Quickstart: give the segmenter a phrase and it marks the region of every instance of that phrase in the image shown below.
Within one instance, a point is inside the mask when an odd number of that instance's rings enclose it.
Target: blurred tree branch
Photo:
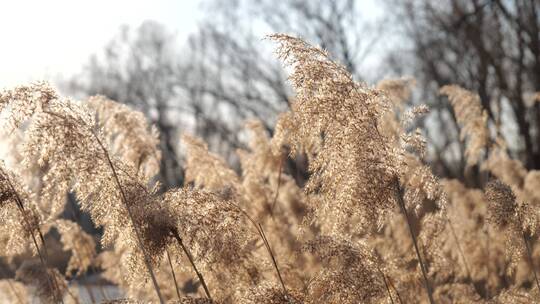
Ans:
[[[431,121],[438,131],[431,132],[430,141],[435,147],[436,153],[442,153],[448,147],[447,138],[462,153],[456,158],[438,155],[434,157],[436,162],[441,161],[446,163],[437,167],[441,168],[440,176],[464,177],[463,149],[458,139],[459,129],[449,104],[440,98],[437,93],[438,88],[444,85],[453,83],[474,91],[480,96],[481,101],[489,116],[489,124],[494,133],[501,135],[509,145],[509,152],[523,162],[528,169],[540,169],[540,104],[527,101],[527,96],[540,90],[540,20],[539,16],[540,2],[533,0],[522,1],[496,0],[453,0],[438,2],[423,0],[410,0],[402,1],[388,0],[387,5],[394,18],[394,24],[400,28],[403,40],[409,41],[409,47],[396,49],[389,60],[394,70],[402,72],[407,70],[418,78],[423,99],[431,101],[434,109],[448,114],[441,115]],[[406,55],[411,60],[402,60]]]
[[[225,2],[210,0],[205,2],[209,17],[202,21],[197,32],[191,35],[186,46],[180,49],[176,48],[174,36],[156,22],[145,22],[136,30],[125,28],[110,42],[102,56],[93,56],[82,75],[73,78],[70,84],[72,90],[90,95],[101,94],[120,102],[130,104],[147,114],[160,131],[163,152],[161,180],[168,187],[182,183],[182,174],[176,149],[179,132],[189,131],[204,139],[212,150],[221,154],[234,163],[236,159],[235,150],[243,145],[240,134],[247,119],[254,118],[260,119],[265,127],[271,134],[278,114],[289,107],[292,93],[281,65],[271,54],[272,46],[263,41],[264,33],[283,32],[292,32],[325,48],[347,67],[358,79],[362,79],[360,65],[372,48],[379,35],[368,35],[365,23],[359,18],[359,9],[353,0],[326,0],[314,2],[294,1],[277,2],[265,0]],[[295,164],[289,163],[290,170],[299,170],[299,176],[306,176],[302,163]]]

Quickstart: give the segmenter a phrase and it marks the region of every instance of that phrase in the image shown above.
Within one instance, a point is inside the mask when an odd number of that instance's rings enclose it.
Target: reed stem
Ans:
[[[528,259],[531,269],[534,275],[535,280],[539,293],[540,291],[540,285],[536,270],[535,269],[535,268],[532,256],[532,251],[527,240],[525,233],[522,233],[523,240],[525,245]]]
[[[279,279],[281,285],[284,291],[285,295],[289,295],[286,288],[275,258],[275,257],[268,241],[265,234],[261,224],[259,222],[259,231],[260,235],[263,240],[265,246],[270,256]]]
[[[173,265],[171,261],[170,255],[168,250],[166,250],[166,254],[169,266],[170,266],[173,279],[175,286],[176,291],[178,299],[181,300],[181,297],[177,281],[176,276],[175,274]]]
[[[449,225],[451,233],[456,243],[457,248],[462,260],[463,260],[464,266],[467,273],[468,278],[472,281],[472,277],[471,272],[463,251],[456,233],[451,221],[449,217],[445,213],[444,215]]]
[[[2,174],[7,182],[10,189],[14,195],[17,206],[23,218],[24,223],[29,231],[28,231],[31,236],[34,245],[38,254],[41,263],[44,268],[47,277],[48,283],[52,290],[58,290],[58,287],[56,283],[56,280],[51,277],[48,271],[47,264],[47,260],[43,254],[40,248],[29,221],[28,220],[25,208],[22,200],[12,183],[6,172],[0,171],[0,174]],[[40,237],[42,242],[43,248],[46,252],[45,242],[41,231],[38,227]],[[63,298],[58,301],[63,303]],[[55,301],[59,300],[55,298]]]
[[[173,236],[181,247],[188,259],[197,276],[198,277],[200,282],[203,287],[207,297],[211,300],[212,298],[206,283],[202,275],[197,268],[194,262],[194,260],[191,254],[187,248],[184,244],[178,232],[179,231],[173,230],[172,232]]]
[[[153,269],[150,263],[150,260],[147,253],[144,249],[142,238],[138,229],[135,222],[133,214],[131,210],[127,201],[127,197],[121,184],[118,176],[114,166],[110,157],[108,151],[103,144],[96,134],[91,130],[90,130],[96,141],[102,150],[105,156],[121,195],[123,204],[125,205],[129,218],[133,226],[138,243],[139,247],[143,254],[145,264],[149,273],[155,290],[161,304],[164,304],[165,302],[160,290],[159,286],[155,277]]]
[[[391,304],[394,304],[394,302],[393,298],[391,294],[390,288],[385,275],[382,271],[382,270],[378,268],[378,270],[380,273],[383,279],[388,295],[389,299],[390,297]]]
[[[407,212],[405,204],[403,197],[403,190],[400,185],[398,177],[395,180],[395,184],[398,194],[397,192],[398,203],[405,218],[407,223],[408,230],[412,239],[415,251],[420,264],[426,290],[429,300],[430,304],[435,304],[432,293],[432,290],[428,280],[426,267],[421,257],[416,237],[412,228],[411,220]]]

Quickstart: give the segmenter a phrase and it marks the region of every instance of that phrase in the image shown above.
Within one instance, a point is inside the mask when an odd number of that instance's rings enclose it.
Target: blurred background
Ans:
[[[270,0],[118,1],[19,0],[1,2],[0,88],[45,78],[58,86],[64,94],[81,98],[90,95],[101,94],[144,112],[160,131],[163,156],[160,179],[166,187],[182,185],[183,176],[179,137],[182,132],[193,133],[208,142],[210,149],[226,158],[234,166],[238,166],[234,150],[245,145],[243,126],[247,119],[258,118],[271,133],[278,114],[288,108],[294,94],[287,82],[286,71],[275,58],[272,43],[264,39],[266,35],[278,32],[299,36],[327,50],[350,71],[356,80],[372,85],[383,79],[407,76],[417,80],[411,104],[426,103],[431,107],[431,114],[420,122],[427,138],[429,150],[426,159],[438,176],[457,178],[472,186],[478,184],[479,168],[466,168],[463,145],[459,140],[460,130],[449,102],[438,95],[438,88],[446,84],[457,84],[478,93],[487,112],[491,130],[506,140],[510,155],[522,161],[528,169],[540,169],[540,104],[536,95],[540,90],[540,0],[443,0],[362,0],[274,1]],[[299,181],[306,177],[305,166],[301,159],[289,160],[288,170],[294,170]]]
[[[39,80],[49,80],[65,95],[83,99],[91,95],[101,94],[142,111],[159,130],[162,158],[159,178],[165,189],[183,185],[182,150],[178,140],[183,132],[198,136],[208,143],[210,150],[223,156],[234,168],[239,169],[235,150],[246,145],[245,121],[258,118],[271,134],[279,113],[287,110],[295,95],[287,81],[287,72],[273,53],[275,46],[264,37],[270,33],[285,33],[300,37],[325,49],[348,69],[356,80],[372,86],[385,78],[413,77],[417,82],[409,105],[423,103],[429,105],[431,113],[417,123],[429,142],[425,161],[439,177],[456,178],[473,188],[481,183],[481,168],[466,166],[464,145],[459,136],[461,131],[450,103],[438,94],[439,88],[447,84],[457,84],[478,94],[487,113],[490,131],[506,141],[509,156],[521,161],[528,170],[540,169],[540,0],[281,0],[152,0],[77,1],[69,0],[8,0],[0,2],[0,89]],[[63,216],[77,222],[88,232],[98,235],[88,215],[80,211],[71,196]],[[308,177],[305,160],[300,157],[287,159],[284,169],[301,185]],[[70,253],[65,252],[52,264],[65,265]],[[58,236],[51,236],[49,242],[56,242],[57,252],[62,251]],[[98,280],[96,271],[85,280]],[[119,292],[113,287],[108,293]]]

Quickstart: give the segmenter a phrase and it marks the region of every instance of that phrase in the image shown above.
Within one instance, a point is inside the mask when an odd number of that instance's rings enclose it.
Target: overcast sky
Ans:
[[[121,25],[126,24],[136,27],[149,18],[165,25],[181,38],[194,31],[200,14],[200,0],[94,0],[90,1],[70,0],[0,0],[0,88],[38,79],[54,80],[60,75],[68,76],[79,71],[92,53],[99,52],[103,47],[117,32]]]

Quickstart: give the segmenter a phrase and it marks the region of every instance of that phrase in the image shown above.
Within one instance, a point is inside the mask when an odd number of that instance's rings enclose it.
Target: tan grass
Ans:
[[[238,151],[241,168],[236,171],[202,141],[187,134],[182,136],[182,148],[185,153],[186,182],[183,187],[160,192],[161,186],[156,182],[160,164],[159,135],[142,114],[101,96],[79,101],[61,97],[54,88],[44,82],[21,86],[0,92],[0,110],[6,118],[2,125],[12,161],[0,165],[0,262],[7,267],[1,271],[0,293],[13,302],[27,303],[39,297],[43,302],[78,302],[72,286],[91,269],[100,269],[100,274],[125,293],[123,299],[107,299],[108,303],[419,303],[531,303],[540,300],[540,287],[536,270],[540,264],[539,230],[540,174],[525,167],[506,153],[504,141],[491,138],[484,111],[476,94],[456,86],[442,87],[441,93],[448,96],[462,130],[468,166],[476,165],[493,179],[480,189],[467,188],[457,180],[439,180],[424,161],[427,149],[422,130],[412,128],[415,119],[428,111],[427,106],[406,107],[414,81],[408,78],[383,81],[373,87],[354,81],[350,74],[324,51],[297,38],[280,34],[269,37],[278,44],[277,54],[291,70],[289,79],[296,93],[289,111],[281,115],[271,137],[259,121],[251,121],[246,125],[252,136],[246,148]],[[88,213],[95,225],[104,229],[99,243],[76,223],[62,218],[68,191],[74,194],[81,209]],[[300,156],[307,158],[309,177],[305,186],[300,186],[287,168],[287,161]],[[69,254],[65,273],[52,261],[61,251]],[[60,235],[55,246],[53,231]]]

